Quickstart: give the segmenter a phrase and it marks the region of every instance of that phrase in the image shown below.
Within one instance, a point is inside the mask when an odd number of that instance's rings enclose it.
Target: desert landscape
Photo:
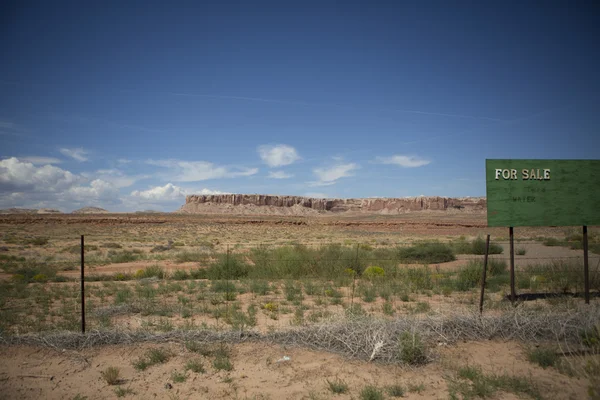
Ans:
[[[45,210],[10,210],[0,215],[0,353],[5,361],[0,368],[0,398],[207,398],[274,399],[493,398],[576,399],[600,397],[600,306],[600,229],[589,227],[591,304],[583,301],[583,258],[581,232],[574,228],[519,228],[515,230],[515,259],[518,302],[510,303],[508,228],[487,228],[484,198],[314,199],[295,196],[240,195],[192,196],[174,213],[145,212],[118,214],[92,207],[66,214]],[[486,234],[492,235],[482,315],[478,312]],[[81,234],[85,242],[85,334],[81,334]]]

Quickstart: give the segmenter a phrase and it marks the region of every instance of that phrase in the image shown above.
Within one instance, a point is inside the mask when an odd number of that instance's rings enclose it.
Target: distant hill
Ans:
[[[58,214],[62,213],[60,210],[47,208],[37,209],[14,208],[10,208],[8,209],[0,209],[0,214]]]
[[[7,209],[2,209],[0,210],[0,214],[37,214],[39,210],[35,209],[15,208],[11,208]]]
[[[38,210],[37,209],[37,214],[61,214],[62,212],[60,210],[48,208],[43,208]]]
[[[163,213],[162,211],[150,210],[143,210],[141,211],[135,211],[136,214],[154,214]]]
[[[72,214],[101,214],[108,213],[110,212],[102,208],[96,207],[84,207],[77,210],[72,211]]]

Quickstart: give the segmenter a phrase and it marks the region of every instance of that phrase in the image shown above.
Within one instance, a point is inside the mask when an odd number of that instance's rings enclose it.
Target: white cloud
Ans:
[[[191,193],[190,194],[209,195],[215,195],[226,194],[230,194],[229,192],[225,192],[203,188],[199,191],[194,191]]]
[[[56,164],[58,164],[62,162],[60,159],[52,157],[36,156],[29,156],[25,157],[19,157],[19,160],[25,162],[30,163],[35,165]]]
[[[11,158],[0,161],[0,189],[4,186],[11,188],[27,188],[38,191],[54,191],[63,190],[82,181],[81,178],[68,171],[62,169],[51,165],[45,165],[41,167],[36,167],[33,163],[27,162],[23,162],[16,158]]]
[[[171,180],[182,182],[193,182],[214,179],[243,177],[258,174],[258,168],[253,168],[226,166],[218,166],[212,163],[204,161],[159,160],[149,160],[145,163],[152,165],[172,169]]]
[[[331,198],[326,194],[318,192],[308,192],[304,194],[304,196],[312,198]]]
[[[71,148],[73,149],[65,148],[61,148],[60,151],[63,155],[70,157],[80,162],[83,162],[88,161],[87,152],[82,148]]]
[[[291,178],[294,176],[283,171],[270,171],[268,175],[268,178],[277,179],[286,179]]]
[[[430,164],[432,161],[416,156],[398,155],[394,155],[390,157],[377,157],[375,162],[383,164],[392,164],[407,168],[411,168],[424,166]]]
[[[137,181],[141,179],[145,179],[150,176],[144,175],[134,175],[136,176],[127,175],[123,172],[117,169],[104,169],[96,171],[94,174],[87,173],[83,173],[82,175],[91,179],[95,178],[104,180],[112,184],[118,188],[128,187],[132,185]]]
[[[261,159],[270,167],[277,167],[289,165],[300,159],[296,149],[288,145],[282,144],[275,145],[260,145],[257,150]]]
[[[117,160],[117,163],[122,164],[127,164],[132,162],[132,160],[126,159],[124,158],[122,158]]]
[[[91,182],[89,186],[75,186],[70,188],[65,194],[67,199],[76,202],[85,204],[102,200],[115,201],[119,196],[119,192],[117,187],[109,182],[100,179],[96,179]]]
[[[344,177],[348,177],[353,175],[352,171],[353,171],[361,167],[354,163],[348,163],[346,164],[338,164],[333,166],[329,168],[319,168],[313,169],[313,173],[318,177],[318,181],[309,182],[309,186],[327,186],[335,184],[337,180]]]
[[[168,201],[179,200],[184,197],[188,194],[186,190],[178,186],[176,186],[168,182],[165,186],[157,186],[152,188],[145,191],[135,191],[131,192],[131,196],[139,198],[144,200],[157,201]]]
[[[153,187],[144,191],[135,191],[131,192],[130,196],[144,202],[152,202],[156,203],[161,202],[182,201],[185,196],[193,194],[207,195],[220,194],[224,194],[224,192],[205,188],[198,191],[191,190],[174,185],[171,183],[167,183],[166,185]]]
[[[52,165],[36,166],[32,163],[22,161],[14,157],[0,161],[0,207],[59,207],[67,209],[99,202],[112,205],[120,203],[118,186],[105,180],[94,177],[89,178],[82,175],[77,175]]]

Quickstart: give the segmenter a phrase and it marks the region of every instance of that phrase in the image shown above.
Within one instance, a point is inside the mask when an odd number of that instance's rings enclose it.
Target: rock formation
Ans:
[[[97,207],[85,207],[72,211],[72,214],[101,214],[108,213],[108,211],[104,209]]]
[[[482,212],[486,209],[486,198],[458,198],[436,197],[390,198],[338,199],[311,198],[298,196],[292,196],[233,194],[222,194],[220,195],[190,195],[186,197],[186,204],[178,211],[185,213],[198,213],[214,211],[225,209],[235,213],[239,206],[246,206],[259,213],[262,207],[272,210],[278,208],[282,209],[309,210],[322,213],[330,212],[335,213],[350,212],[392,214],[431,210],[446,211],[457,211],[467,212],[471,211]]]

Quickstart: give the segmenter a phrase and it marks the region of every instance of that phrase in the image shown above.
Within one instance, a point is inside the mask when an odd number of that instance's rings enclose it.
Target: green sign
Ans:
[[[542,226],[600,226],[600,160],[513,160],[487,159],[486,166],[487,211],[488,227]]]

